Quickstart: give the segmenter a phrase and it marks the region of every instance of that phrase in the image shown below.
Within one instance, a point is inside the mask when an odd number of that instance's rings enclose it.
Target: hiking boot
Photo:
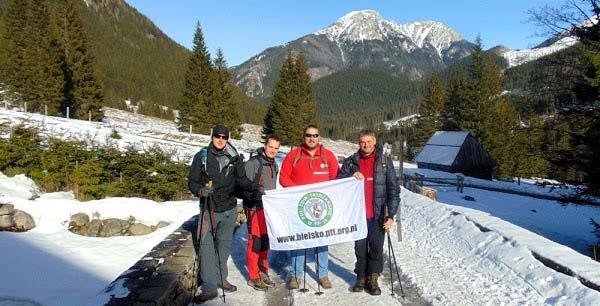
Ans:
[[[366,285],[367,292],[372,295],[381,295],[381,290],[378,284],[378,280],[379,274],[377,273],[372,273],[369,277],[369,278]]]
[[[267,287],[264,282],[260,279],[255,279],[253,280],[251,279],[247,281],[247,284],[254,289],[260,291],[266,291],[267,289]]]
[[[261,272],[260,273],[260,280],[268,287],[275,287],[275,283],[271,280],[267,273]]]
[[[225,280],[222,285],[220,284],[218,284],[217,288],[222,288],[225,292],[229,292],[229,293],[237,291],[237,287],[234,285],[233,285],[226,280]]]
[[[299,289],[300,282],[299,278],[295,277],[291,277],[289,284],[289,289]]]
[[[203,292],[199,290],[195,293],[195,294],[193,298],[193,303],[203,303],[207,301],[211,300],[217,297],[219,293],[215,292]]]
[[[327,275],[319,279],[319,284],[320,284],[322,288],[326,289],[330,289],[332,286],[330,281]]]
[[[361,292],[363,291],[365,287],[366,279],[364,275],[357,275],[356,282],[352,289],[353,292]]]

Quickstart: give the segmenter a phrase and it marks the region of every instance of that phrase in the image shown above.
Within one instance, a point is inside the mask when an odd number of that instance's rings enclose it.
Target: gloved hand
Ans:
[[[205,186],[200,189],[198,197],[209,197],[212,193],[214,190],[212,186]]]

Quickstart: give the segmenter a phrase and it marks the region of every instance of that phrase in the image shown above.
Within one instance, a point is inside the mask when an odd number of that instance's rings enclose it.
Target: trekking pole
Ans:
[[[314,295],[322,295],[323,293],[321,290],[320,284],[319,269],[319,263],[318,248],[314,248],[314,251],[316,259],[316,267],[317,277],[318,291],[314,293],[316,294]]]
[[[195,248],[196,254],[193,269],[193,273],[192,288],[191,286],[192,292],[191,297],[192,301],[190,301],[190,303],[192,302],[196,292],[199,285],[198,280],[199,258],[200,247],[203,223],[204,219],[203,213],[204,213],[205,206],[201,207],[199,215],[200,219],[198,223],[196,239],[198,244],[198,249],[196,250]]]
[[[214,226],[211,213],[209,197],[207,197],[209,196],[205,197],[205,207],[207,208],[208,212],[208,216],[210,224],[210,229],[212,234],[213,242],[213,246],[215,250],[216,257],[218,264],[219,274],[221,283],[221,287],[223,296],[223,302],[225,303],[225,295],[223,279],[222,272],[219,250],[218,249],[215,229]],[[212,186],[212,181],[208,181],[208,187],[211,188]]]
[[[304,249],[304,262],[303,279],[304,277],[303,284],[303,288],[298,290],[300,292],[304,293],[309,291],[310,290],[306,288],[306,277],[307,259],[307,249]]]
[[[391,251],[394,264],[400,287],[401,297],[405,297],[404,293],[400,276],[399,268],[398,267],[394,250],[392,244],[389,232],[387,232],[387,238],[389,247]],[[392,285],[393,287],[393,282]],[[390,264],[391,265],[391,261]],[[390,267],[391,270],[391,266]]]
[[[388,260],[390,272],[391,284],[391,296],[395,297],[396,295],[394,292],[394,288],[393,283],[394,283],[393,279],[392,262],[391,253],[392,251],[391,246],[391,245],[388,241]]]

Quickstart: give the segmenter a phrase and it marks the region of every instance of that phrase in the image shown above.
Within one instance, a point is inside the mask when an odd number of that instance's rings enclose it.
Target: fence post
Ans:
[[[47,116],[48,116],[48,111],[47,104],[45,104],[44,107],[44,115]]]
[[[192,125],[190,125],[189,129],[189,133],[190,137],[192,133],[193,128],[192,130]]]
[[[6,100],[4,100],[4,104],[5,110],[8,110],[8,101]]]
[[[424,183],[424,175],[417,173],[415,173],[415,176],[417,180],[417,185],[418,185],[422,187]]]
[[[91,122],[92,120],[91,119],[92,115],[90,110],[88,113],[88,121]]]
[[[66,118],[69,119],[70,117],[70,107],[67,107],[66,110]]]
[[[27,112],[27,102],[24,102],[24,112]]]
[[[401,212],[401,200],[399,206],[398,204],[398,209],[396,214],[397,232],[397,241],[400,242],[402,241],[402,231]]]

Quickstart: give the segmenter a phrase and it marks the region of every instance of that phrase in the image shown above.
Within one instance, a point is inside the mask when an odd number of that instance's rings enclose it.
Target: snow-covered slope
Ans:
[[[165,120],[110,108],[105,108],[105,115],[109,121],[103,123],[46,116],[40,114],[23,112],[15,108],[7,110],[0,106],[0,123],[13,127],[19,126],[32,127],[38,128],[44,136],[65,139],[81,140],[101,144],[108,142],[113,143],[121,149],[133,145],[141,150],[154,146],[158,146],[167,151],[174,153],[174,159],[190,163],[192,157],[202,146],[207,145],[210,140],[209,135],[193,134],[179,131],[173,121]],[[242,139],[231,139],[231,143],[242,153],[247,156],[257,148],[262,146],[260,135],[260,127],[247,124],[243,124]],[[336,141],[328,139],[321,139],[324,145],[332,150],[336,155],[347,156],[353,153],[359,146],[345,141]],[[121,136],[120,140],[109,137],[114,130]],[[281,152],[289,152],[289,147],[283,146]]]
[[[503,53],[503,57],[508,61],[509,67],[517,66],[528,62],[533,61],[542,57],[559,51],[567,48],[576,44],[579,41],[573,37],[565,37],[561,39],[548,46],[528,49],[516,50],[511,50]]]

